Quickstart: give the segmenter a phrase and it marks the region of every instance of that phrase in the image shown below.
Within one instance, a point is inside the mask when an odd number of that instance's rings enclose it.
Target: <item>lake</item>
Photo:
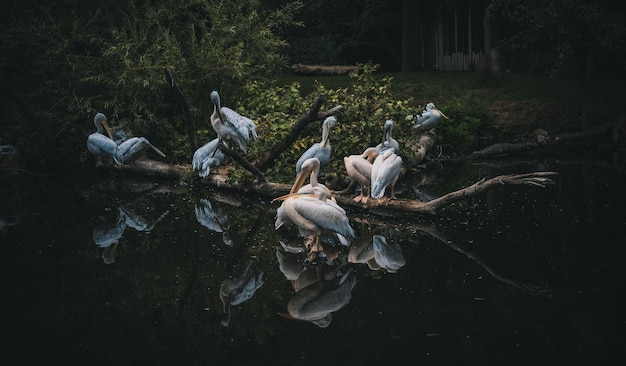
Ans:
[[[504,185],[442,209],[436,216],[346,210],[357,235],[349,247],[328,247],[327,262],[305,266],[301,239],[294,227],[273,230],[277,205],[270,197],[244,196],[207,187],[99,170],[68,171],[58,176],[6,169],[0,171],[0,240],[2,252],[2,354],[7,365],[48,363],[188,365],[192,364],[255,365],[382,364],[581,365],[606,364],[619,354],[626,338],[623,292],[626,227],[626,180],[622,166],[610,156],[587,159],[574,158],[432,164],[404,180],[396,190],[400,197],[427,200],[470,185],[483,177],[538,171],[556,171],[555,184],[545,187]]]

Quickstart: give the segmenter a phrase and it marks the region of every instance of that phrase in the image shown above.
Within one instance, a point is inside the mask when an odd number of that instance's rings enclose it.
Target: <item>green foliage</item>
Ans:
[[[31,124],[12,127],[10,132],[3,131],[4,138],[20,145],[20,151],[29,156],[32,161],[41,161],[46,153],[52,151],[61,160],[84,155],[86,136],[93,131],[93,123],[84,113],[91,107],[106,114],[112,122],[122,117],[146,119],[152,127],[147,137],[167,152],[169,158],[180,157],[181,142],[186,138],[180,103],[164,76],[164,69],[169,69],[184,91],[195,118],[203,122],[210,107],[209,94],[212,89],[218,89],[225,95],[233,95],[246,82],[266,77],[286,64],[281,52],[288,44],[276,35],[281,28],[299,26],[293,16],[303,6],[299,1],[292,2],[276,10],[262,10],[258,0],[218,1],[196,0],[176,0],[113,2],[101,0],[92,2],[65,1],[60,4],[38,1],[36,8],[29,2],[4,2],[0,9],[3,52],[0,56],[2,82],[0,90],[12,99],[2,99],[0,106],[8,119],[29,120]],[[34,146],[25,140],[25,136],[38,143]]]
[[[345,179],[344,156],[360,153],[370,146],[374,146],[381,142],[384,132],[384,122],[388,119],[392,119],[396,122],[394,136],[400,140],[407,115],[411,113],[408,100],[396,100],[391,90],[392,77],[375,78],[374,73],[379,65],[362,64],[363,72],[350,75],[351,83],[347,86],[334,89],[328,89],[320,83],[315,83],[313,90],[303,98],[300,93],[300,84],[296,82],[286,86],[271,85],[260,82],[249,83],[243,90],[241,102],[238,107],[240,111],[257,121],[260,140],[251,145],[249,154],[256,156],[261,155],[284,139],[298,117],[307,112],[315,98],[320,95],[324,96],[326,101],[321,110],[330,109],[340,104],[346,109],[336,116],[338,122],[331,132],[332,160],[325,173],[329,179],[341,181]],[[274,167],[267,172],[267,178],[273,181],[292,182],[295,174],[295,165],[300,155],[314,143],[320,141],[322,120],[309,125],[300,138],[289,150],[285,151]]]
[[[438,140],[438,144],[449,147],[447,153],[464,155],[484,146],[486,141],[490,141],[492,137],[487,127],[490,119],[489,113],[475,93],[469,92],[462,97],[455,99],[449,102],[437,105],[450,119],[442,119],[437,126]]]

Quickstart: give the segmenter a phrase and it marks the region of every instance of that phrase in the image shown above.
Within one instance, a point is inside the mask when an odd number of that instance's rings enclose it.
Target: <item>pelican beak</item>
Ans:
[[[273,203],[276,201],[282,201],[286,200],[290,198],[301,197],[308,196],[312,196],[315,194],[311,191],[306,191],[308,192],[299,192],[291,193],[275,198],[270,202]]]
[[[112,141],[113,139],[112,134],[108,125],[106,121],[104,120],[99,123],[103,126],[103,127],[105,131],[110,138]]]
[[[300,173],[297,177],[290,191],[290,193],[295,193],[303,186],[307,176],[309,172],[302,169]]]
[[[166,156],[161,150],[154,146],[151,146],[154,151],[158,154],[163,157],[167,157]]]
[[[449,119],[442,111],[438,109],[438,110],[444,118]]]

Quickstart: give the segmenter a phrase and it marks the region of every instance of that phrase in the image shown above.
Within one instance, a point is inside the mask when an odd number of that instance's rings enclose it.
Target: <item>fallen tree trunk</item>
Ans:
[[[491,157],[498,157],[504,155],[516,154],[526,152],[567,144],[578,143],[588,145],[590,139],[597,137],[603,134],[611,132],[613,143],[617,143],[624,139],[625,131],[626,115],[622,115],[614,120],[602,124],[593,128],[578,132],[570,133],[563,133],[555,136],[551,136],[545,131],[537,129],[534,133],[534,140],[520,143],[498,143],[487,147],[462,158],[460,160],[473,160]]]
[[[408,150],[412,151],[413,155],[407,157],[403,159],[405,170],[409,170],[415,167],[423,161],[429,151],[434,147],[436,143],[437,137],[435,130],[430,130],[421,135],[417,139],[413,138],[408,138],[405,144]]]
[[[523,174],[497,176],[489,179],[484,178],[468,187],[463,188],[427,202],[408,199],[371,199],[365,204],[353,202],[354,195],[349,192],[341,191],[333,191],[333,196],[341,206],[364,210],[382,209],[395,211],[412,213],[435,214],[444,207],[477,195],[489,189],[508,184],[519,185],[529,185],[542,188],[554,183],[552,178],[558,174],[555,172],[534,172]],[[218,188],[232,190],[274,198],[289,193],[291,184],[274,183],[265,181],[258,181],[250,183],[230,182],[227,175],[219,174],[212,174],[202,180],[208,185]],[[121,166],[121,170],[156,176],[174,178],[179,178],[191,170],[190,166],[176,166],[145,159],[137,160],[134,164]]]
[[[351,72],[357,72],[361,69],[357,66],[331,65],[315,65],[299,64],[299,63],[291,66],[292,72],[293,70],[296,74],[307,75],[343,75],[348,74]]]

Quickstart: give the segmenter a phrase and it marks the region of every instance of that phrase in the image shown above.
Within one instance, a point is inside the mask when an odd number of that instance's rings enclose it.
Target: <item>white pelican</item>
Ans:
[[[216,167],[220,165],[225,156],[223,152],[217,148],[219,142],[219,138],[215,138],[203,146],[197,149],[194,154],[192,161],[192,166],[193,170],[197,170],[200,177],[206,177],[210,175],[210,171],[211,167]]]
[[[399,177],[400,171],[402,164],[402,158],[394,153],[392,149],[386,149],[383,153],[378,155],[373,164],[371,176],[371,197],[378,199],[384,196],[386,188],[390,187],[390,198],[395,199],[395,185]]]
[[[126,162],[135,160],[138,156],[138,153],[147,147],[151,148],[163,157],[167,156],[163,152],[154,146],[144,137],[133,137],[117,144],[112,138],[112,135],[105,115],[101,113],[97,113],[94,118],[94,124],[96,127],[97,131],[89,135],[87,141],[88,150],[93,154],[97,156],[111,156],[117,165],[122,165]]]
[[[431,102],[426,105],[426,108],[418,118],[417,123],[412,128],[422,131],[427,131],[433,128],[437,125],[440,120],[442,116],[447,119],[449,118],[445,114],[435,107],[434,103]]]
[[[369,147],[361,155],[352,155],[344,157],[344,163],[347,174],[351,179],[360,185],[361,189],[360,194],[354,198],[354,202],[361,202],[366,203],[369,198],[369,188],[371,185],[371,181],[372,163],[379,153],[379,150],[375,147]]]
[[[322,125],[322,137],[320,142],[315,143],[301,155],[296,164],[296,175],[299,174],[303,164],[307,159],[316,158],[320,161],[320,172],[329,163],[331,155],[330,134],[331,129],[336,125],[337,121],[335,117],[331,116],[325,119]]]
[[[232,145],[238,145],[241,150],[245,153],[247,152],[247,145],[250,140],[257,140],[256,124],[250,118],[243,116],[228,107],[222,107],[220,97],[217,91],[213,90],[211,93],[211,100],[214,105],[213,113],[210,117],[211,124],[219,139],[229,147]]]
[[[375,147],[379,150],[379,154],[383,150],[386,142],[388,142],[390,147],[394,149],[394,153],[399,154],[400,152],[400,146],[398,141],[392,137],[392,132],[394,121],[390,119],[385,121],[384,128],[385,133],[384,134],[381,143]]]
[[[107,155],[113,157],[116,164],[121,165],[123,164],[123,159],[117,145],[114,141],[109,127],[107,123],[107,119],[105,115],[101,113],[97,113],[94,117],[94,124],[97,131],[88,136],[87,143],[88,150],[94,155],[99,156]]]
[[[322,188],[318,186],[313,186],[307,191],[300,190],[299,192],[288,194],[274,199],[273,201],[279,200],[284,201],[278,209],[275,224],[276,231],[286,223],[291,222],[299,228],[302,235],[312,237],[306,244],[309,250],[309,257],[315,258],[317,254],[323,252],[320,239],[322,235],[331,235],[336,236],[340,243],[345,246],[349,245],[348,238],[354,238],[355,234],[344,209],[331,200],[327,199],[326,191]]]

